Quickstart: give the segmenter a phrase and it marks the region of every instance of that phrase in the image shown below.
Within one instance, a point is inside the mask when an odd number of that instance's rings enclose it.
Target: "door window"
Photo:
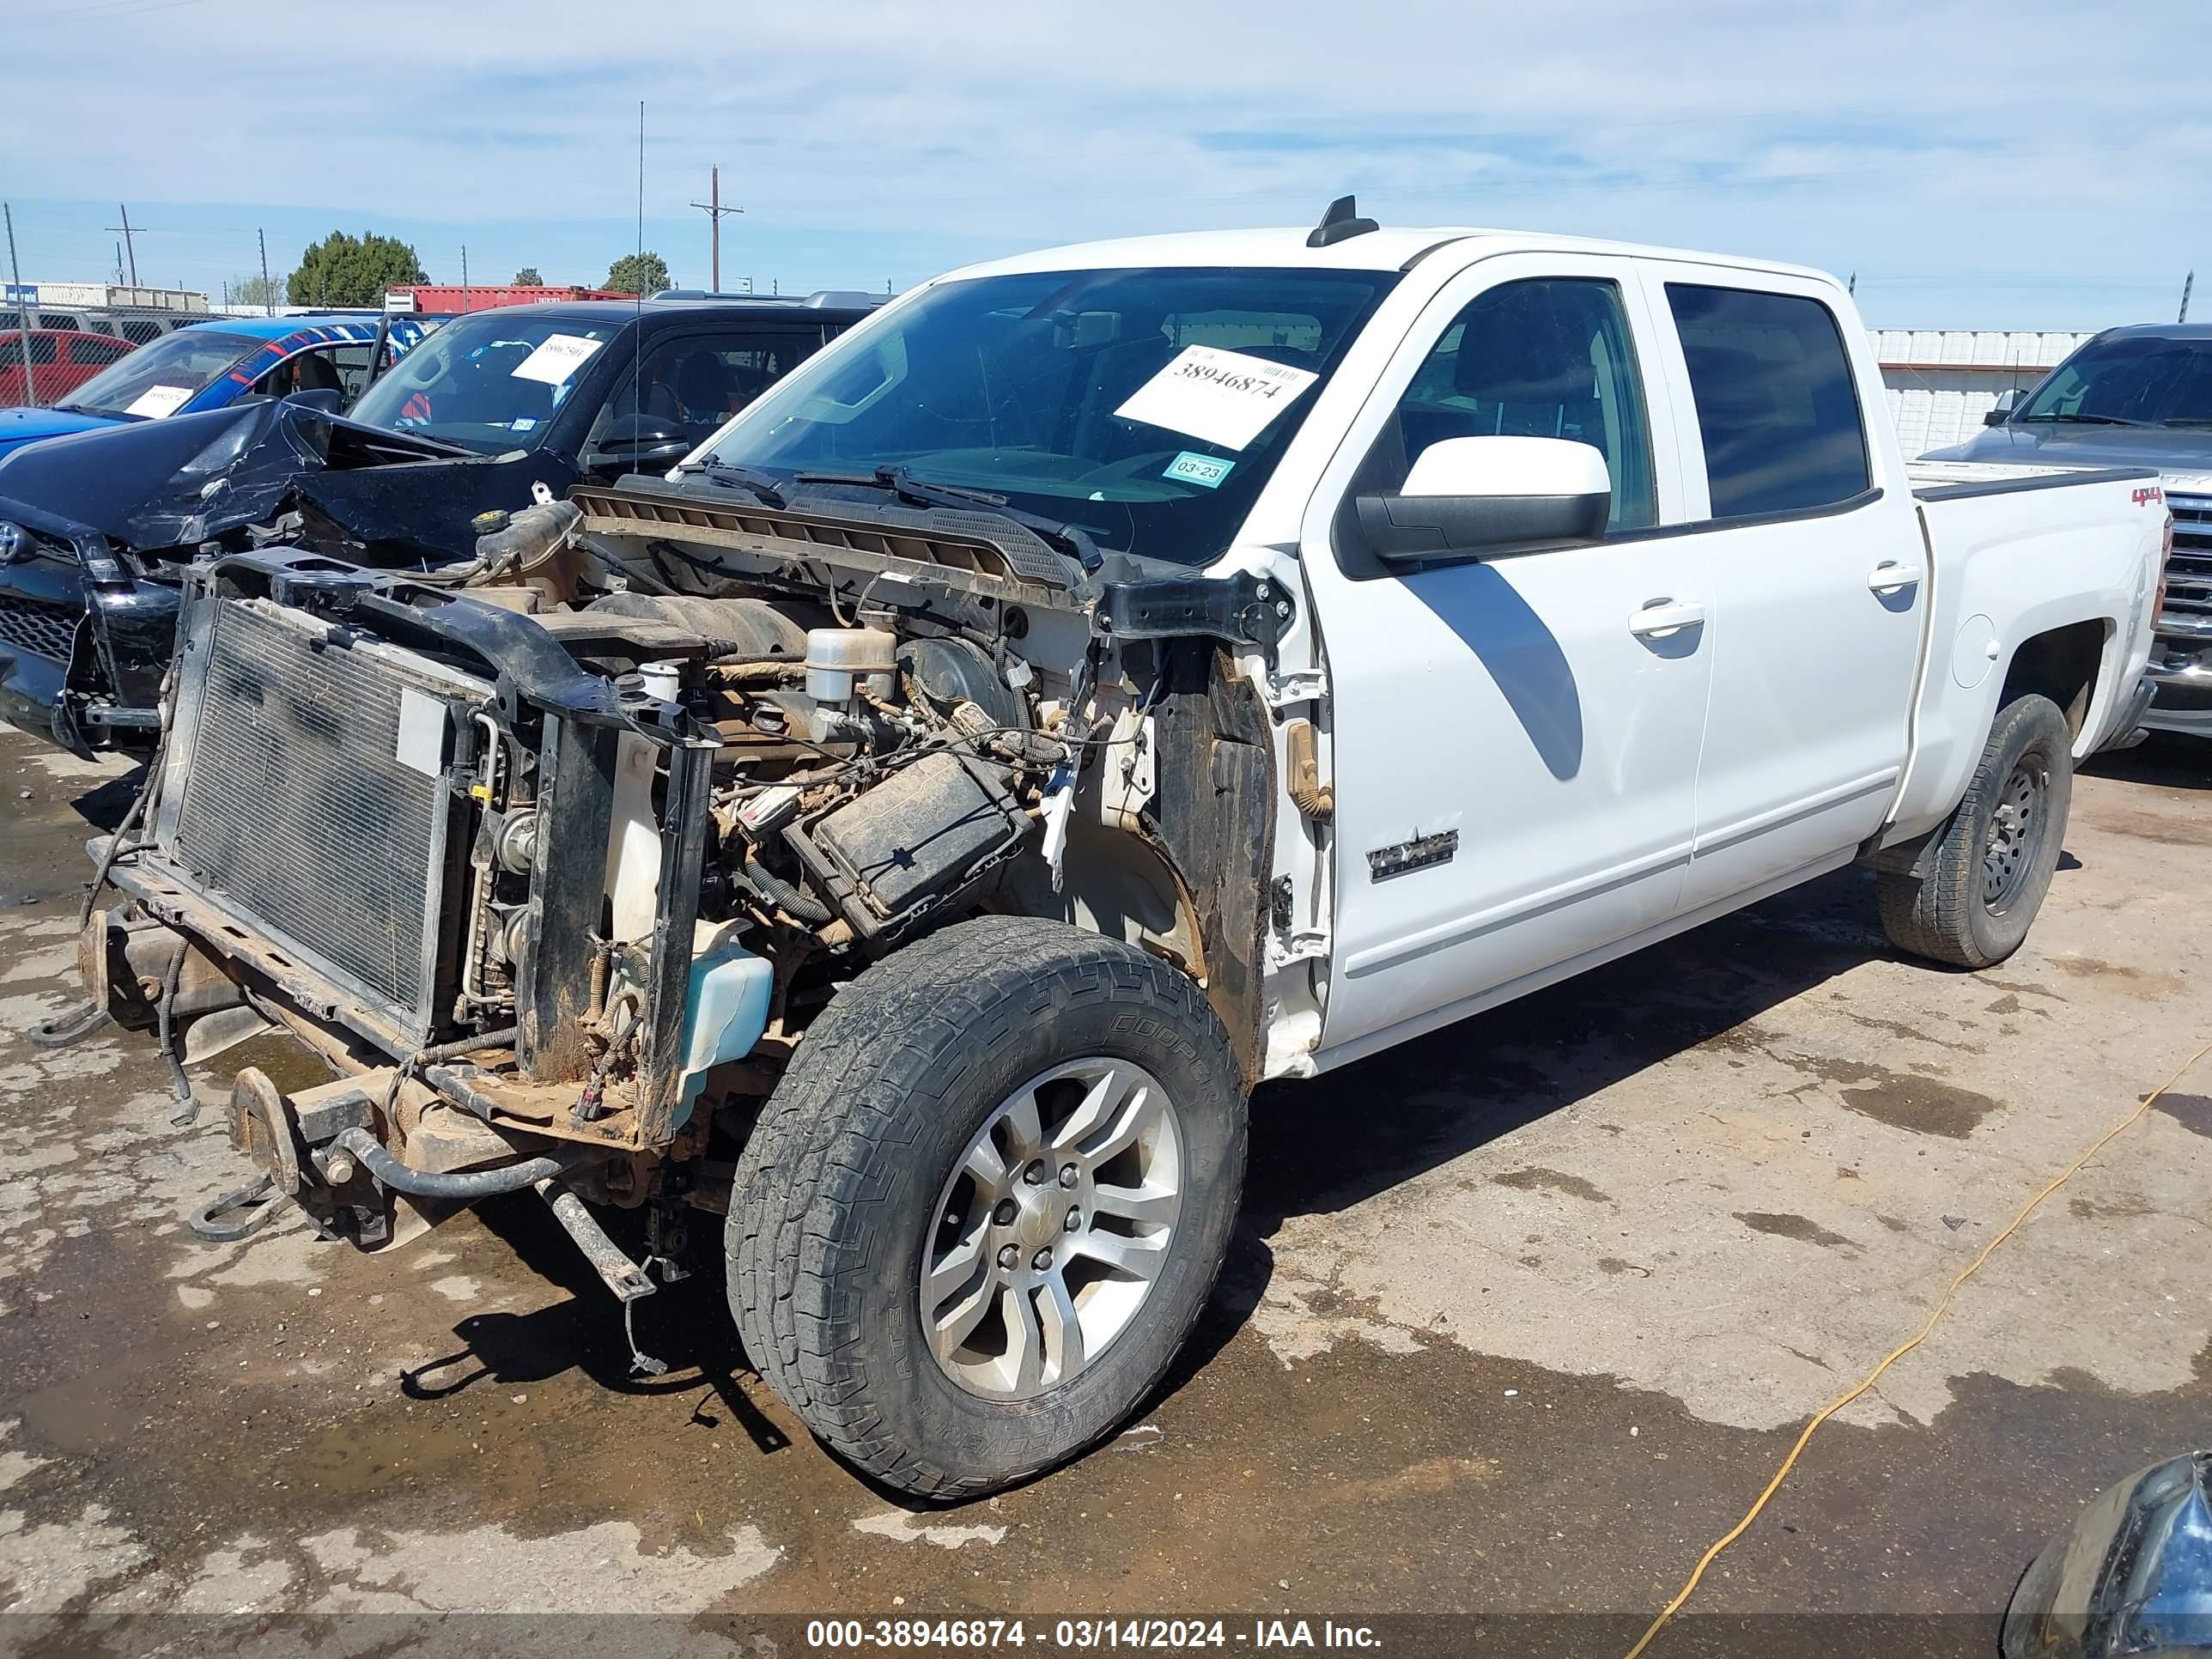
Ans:
[[[811,328],[800,331],[697,333],[664,338],[649,349],[630,372],[624,374],[594,418],[585,447],[592,451],[615,419],[636,413],[662,419],[681,428],[695,442],[705,441],[773,382],[820,346],[820,331]]]
[[[1830,507],[1864,493],[1870,486],[1869,453],[1855,381],[1834,315],[1817,300],[1784,295],[1668,283],[1667,295],[1681,341],[1703,441],[1714,520]]]
[[[1616,283],[1595,278],[1541,278],[1504,284],[1480,295],[1459,314],[1416,372],[1393,422],[1404,453],[1396,483],[1422,450],[1442,439],[1489,434],[1555,437],[1592,445],[1605,456],[1613,488],[1608,530],[1645,527],[1657,521],[1648,420],[1625,308]]]

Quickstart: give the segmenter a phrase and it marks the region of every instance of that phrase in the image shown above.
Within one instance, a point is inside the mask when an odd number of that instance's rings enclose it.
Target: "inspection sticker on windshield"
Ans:
[[[510,372],[513,378],[526,378],[556,386],[564,384],[604,343],[582,337],[556,332],[550,335]]]
[[[158,419],[175,411],[193,396],[193,389],[189,386],[157,385],[149,388],[126,406],[124,412],[128,415]]]
[[[1115,411],[1116,417],[1162,427],[1230,450],[1242,450],[1318,378],[1315,374],[1245,354],[1209,346],[1188,346]]]
[[[1237,463],[1232,460],[1216,458],[1187,451],[1179,453],[1163,472],[1162,477],[1193,483],[1208,489],[1218,488]]]

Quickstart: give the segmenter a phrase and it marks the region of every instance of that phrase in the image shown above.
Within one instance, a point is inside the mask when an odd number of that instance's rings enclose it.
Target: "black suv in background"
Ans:
[[[2133,325],[2106,331],[2086,343],[2007,410],[1986,416],[1987,429],[1965,445],[1934,452],[1923,459],[2097,468],[2153,465],[2166,475],[2163,486],[2173,523],[2173,544],[2148,671],[2157,687],[2144,726],[2212,738],[2212,325]]]
[[[720,295],[520,306],[465,315],[439,328],[371,386],[343,419],[327,393],[245,399],[227,408],[48,439],[0,457],[0,718],[73,751],[149,745],[158,731],[158,688],[171,655],[181,569],[195,559],[279,538],[359,565],[428,568],[472,557],[479,514],[529,507],[538,487],[557,497],[580,480],[668,467],[703,441],[763,389],[881,302],[869,295],[823,294],[792,301]]]

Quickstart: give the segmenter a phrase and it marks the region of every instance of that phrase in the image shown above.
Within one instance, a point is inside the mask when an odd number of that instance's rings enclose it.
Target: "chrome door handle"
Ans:
[[[1923,573],[1920,568],[1903,566],[1893,561],[1885,561],[1869,574],[1867,583],[1869,590],[1878,594],[1887,595],[1921,582]]]
[[[1664,637],[1703,623],[1705,613],[1702,602],[1692,600],[1653,602],[1632,614],[1628,625],[1630,633],[1641,638]]]

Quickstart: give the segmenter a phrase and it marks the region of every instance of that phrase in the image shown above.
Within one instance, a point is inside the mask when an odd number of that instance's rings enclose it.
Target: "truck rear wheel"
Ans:
[[[1243,1087],[1219,1023],[1189,978],[1134,948],[1051,921],[995,916],[947,929],[885,958],[842,990],[809,1031],[740,1158],[726,1236],[730,1302],[750,1361],[802,1420],[841,1457],[885,1484],[942,1501],[1008,1486],[1075,1455],[1114,1429],[1158,1382],[1200,1312],[1225,1256],[1241,1192],[1247,1139]]]
[[[2063,844],[2070,800],[2072,773],[2070,729],[2057,705],[2039,695],[2019,697],[2001,710],[1962,800],[1929,849],[1922,874],[1882,871],[1876,878],[1880,911],[1887,935],[1900,950],[1972,969],[1990,966],[2010,956],[2021,944],[2048,889]]]

